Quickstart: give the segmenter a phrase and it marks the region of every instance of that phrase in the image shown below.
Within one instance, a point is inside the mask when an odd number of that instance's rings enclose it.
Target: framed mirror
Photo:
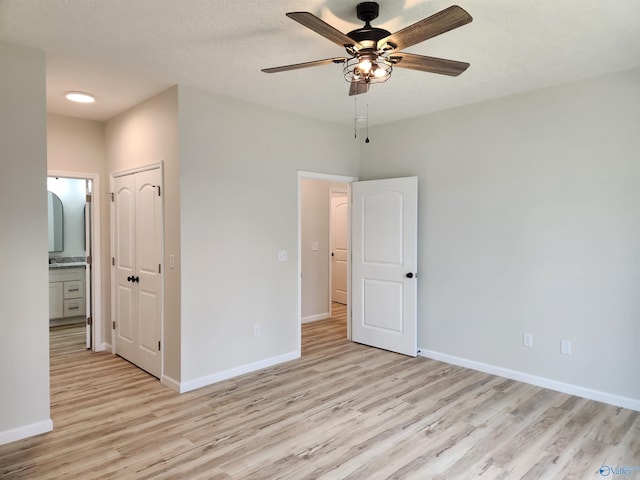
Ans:
[[[49,191],[48,192],[48,234],[49,252],[62,252],[64,248],[63,217],[63,206],[59,197],[55,194]]]

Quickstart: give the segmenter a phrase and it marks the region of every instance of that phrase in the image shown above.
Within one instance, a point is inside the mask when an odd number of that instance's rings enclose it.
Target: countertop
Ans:
[[[87,263],[83,262],[67,262],[65,263],[53,263],[49,264],[49,269],[63,269],[70,268],[85,267]]]

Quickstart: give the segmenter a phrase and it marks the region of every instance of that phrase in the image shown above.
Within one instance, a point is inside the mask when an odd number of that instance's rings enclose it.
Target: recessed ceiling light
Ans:
[[[76,91],[70,91],[65,93],[65,96],[68,100],[79,103],[91,103],[95,102],[95,97],[89,93]]]

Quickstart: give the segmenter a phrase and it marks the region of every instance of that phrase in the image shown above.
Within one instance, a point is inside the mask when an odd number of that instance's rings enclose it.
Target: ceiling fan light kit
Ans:
[[[278,67],[263,69],[264,73],[273,73],[334,63],[343,64],[344,79],[350,84],[349,95],[356,95],[366,93],[371,83],[382,83],[390,79],[394,66],[398,67],[451,76],[458,76],[469,67],[469,63],[408,53],[401,50],[471,22],[472,18],[463,8],[454,5],[392,34],[387,30],[371,26],[370,22],[376,19],[379,13],[379,5],[375,2],[361,2],[356,9],[358,19],[365,22],[364,26],[345,34],[341,32],[309,12],[290,12],[285,15],[344,48],[349,56],[325,59]]]

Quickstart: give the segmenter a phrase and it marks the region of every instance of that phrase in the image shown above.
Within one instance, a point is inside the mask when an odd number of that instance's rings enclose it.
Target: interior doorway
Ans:
[[[346,311],[347,338],[350,338],[349,311],[350,296],[349,291],[349,262],[348,258],[349,240],[349,195],[351,182],[356,181],[355,177],[308,172],[299,172],[298,181],[298,212],[299,216],[298,229],[298,308],[299,348],[301,348],[302,325],[331,317],[335,306],[339,307],[342,317]],[[334,294],[335,289],[339,291],[337,303]]]
[[[49,171],[47,184],[49,203],[48,227],[49,233],[49,314],[51,326],[70,324],[74,323],[84,325],[86,348],[95,351],[104,350],[101,332],[102,320],[101,316],[100,247],[100,227],[99,176],[94,174],[54,171]]]

